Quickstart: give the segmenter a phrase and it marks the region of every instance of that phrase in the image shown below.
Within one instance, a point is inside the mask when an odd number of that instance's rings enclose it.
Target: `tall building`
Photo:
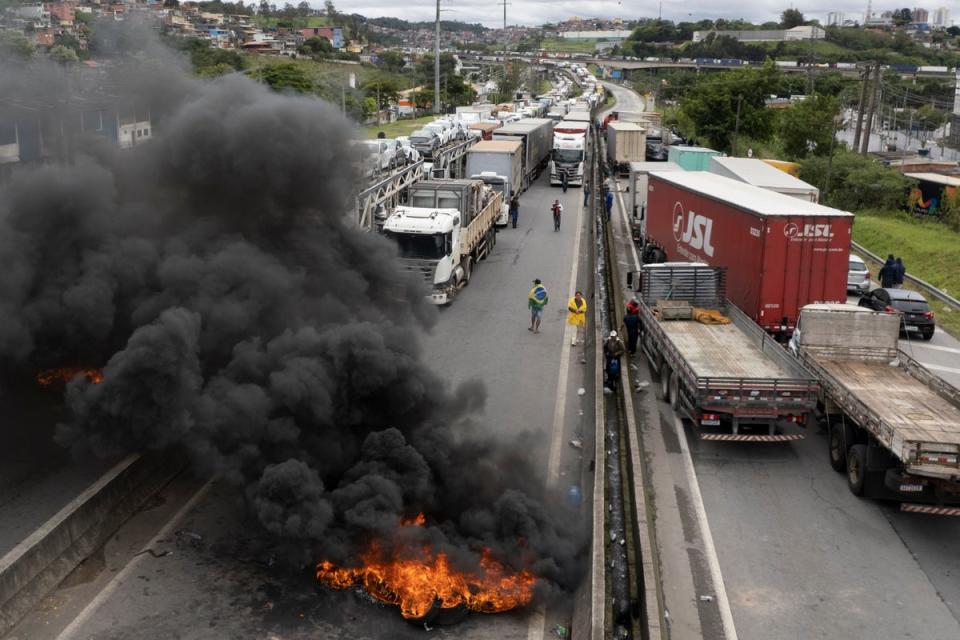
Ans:
[[[842,12],[829,12],[827,16],[827,26],[842,26],[844,22],[845,14]]]
[[[918,8],[913,9],[912,16],[912,21],[915,23],[928,23],[929,13],[926,9],[918,7]]]
[[[944,28],[949,27],[949,10],[945,7],[940,7],[934,11],[932,23],[936,26]]]

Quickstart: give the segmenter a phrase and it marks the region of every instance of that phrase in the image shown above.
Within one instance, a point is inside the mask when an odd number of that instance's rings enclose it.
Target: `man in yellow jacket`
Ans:
[[[576,346],[580,337],[581,331],[586,325],[586,315],[587,305],[583,297],[582,292],[576,291],[575,295],[568,301],[568,310],[567,323],[575,327],[575,333],[571,345]]]

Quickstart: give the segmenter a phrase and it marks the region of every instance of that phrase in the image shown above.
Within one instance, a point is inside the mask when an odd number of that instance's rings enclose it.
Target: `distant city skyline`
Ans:
[[[538,26],[545,23],[561,22],[575,16],[631,20],[657,17],[662,7],[662,18],[677,21],[697,21],[705,19],[743,19],[756,23],[778,21],[782,11],[792,6],[798,9],[807,17],[827,24],[829,13],[843,14],[844,19],[862,22],[866,13],[868,4],[865,0],[818,0],[803,4],[779,0],[761,0],[733,9],[718,9],[714,0],[692,0],[683,3],[652,0],[587,0],[580,2],[545,0],[508,0],[507,13],[507,25]],[[413,0],[403,3],[397,3],[391,0],[358,0],[350,4],[337,4],[338,10],[372,17],[389,16],[414,21],[434,20],[436,4],[433,0]],[[483,24],[492,28],[503,27],[503,6],[488,0],[441,0],[441,19]],[[909,9],[922,8],[928,12],[930,22],[934,23],[939,9],[944,9],[947,16],[955,16],[960,12],[960,2],[905,3],[872,0],[872,12],[877,18],[885,11],[900,10],[905,4]],[[953,22],[947,17],[942,26],[948,26]]]

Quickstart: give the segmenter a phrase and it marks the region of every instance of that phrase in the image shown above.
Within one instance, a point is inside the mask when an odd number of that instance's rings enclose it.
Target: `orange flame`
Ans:
[[[437,601],[442,609],[464,606],[469,610],[486,613],[498,613],[529,604],[532,599],[535,579],[528,571],[512,572],[492,557],[488,548],[482,551],[479,571],[463,572],[452,569],[445,553],[435,552],[426,545],[417,552],[409,549],[401,549],[385,559],[378,544],[374,543],[361,556],[362,566],[355,568],[341,568],[328,561],[322,561],[317,566],[317,578],[325,586],[337,589],[361,586],[373,597],[383,602],[399,606],[403,617],[413,619],[425,617]],[[401,522],[405,526],[422,526],[425,520],[422,513],[415,518]]]
[[[38,373],[36,377],[36,382],[42,386],[49,386],[57,382],[66,384],[79,374],[84,375],[88,380],[94,384],[98,384],[102,382],[103,378],[102,370],[93,368],[71,367],[61,367],[44,370]]]

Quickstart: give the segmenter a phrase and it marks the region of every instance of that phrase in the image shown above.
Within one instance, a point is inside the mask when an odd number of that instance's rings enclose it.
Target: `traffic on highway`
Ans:
[[[0,250],[10,268],[0,294],[7,313],[0,331],[11,446],[0,457],[0,637],[6,640],[160,638],[496,638],[515,639],[960,638],[960,344],[893,260],[879,273],[852,242],[858,214],[833,207],[784,163],[687,144],[650,96],[572,59],[533,62],[534,73],[512,96],[439,111],[409,134],[362,139],[339,112],[320,101],[278,93],[240,76],[169,91],[164,134],[125,157],[91,149],[81,162],[0,173]],[[208,143],[211,130],[233,150],[228,154]],[[739,67],[741,60],[694,60]]]

